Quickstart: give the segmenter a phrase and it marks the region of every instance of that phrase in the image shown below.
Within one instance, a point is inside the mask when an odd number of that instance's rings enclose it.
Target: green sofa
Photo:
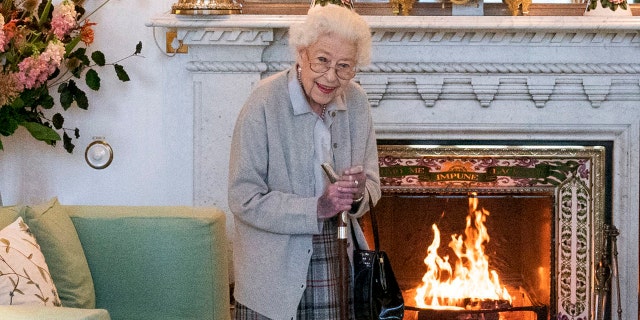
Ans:
[[[54,206],[48,206],[49,211],[55,210],[68,214],[74,226],[89,268],[95,294],[95,308],[91,299],[90,308],[67,307],[63,299],[61,307],[30,305],[0,306],[0,319],[62,319],[66,320],[83,319],[130,319],[134,320],[183,319],[203,320],[208,319],[230,319],[228,261],[228,254],[224,212],[214,208],[134,206],[73,206],[59,205],[56,200]],[[20,216],[22,209],[13,208],[9,211],[5,206],[3,214],[5,223],[12,220],[11,211]],[[37,229],[37,223],[24,219],[31,229]],[[47,262],[51,269],[50,258],[41,244]],[[58,283],[52,268],[52,276],[57,287]],[[64,291],[58,286],[58,292]]]

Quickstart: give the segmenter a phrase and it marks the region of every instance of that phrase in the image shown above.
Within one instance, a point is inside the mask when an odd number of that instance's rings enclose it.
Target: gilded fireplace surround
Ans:
[[[557,278],[553,297],[557,297],[550,310],[560,319],[563,315],[572,318],[588,318],[594,295],[594,261],[599,261],[602,253],[602,240],[605,221],[605,148],[601,146],[496,146],[470,145],[448,146],[406,145],[379,145],[379,156],[381,182],[383,193],[435,193],[448,194],[462,192],[495,193],[528,193],[552,190],[556,200],[554,209],[556,213],[554,224],[556,246],[554,252],[555,275],[551,278]]]

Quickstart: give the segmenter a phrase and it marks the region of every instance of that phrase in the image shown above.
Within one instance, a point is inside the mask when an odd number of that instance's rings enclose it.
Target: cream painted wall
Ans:
[[[60,146],[52,148],[31,138],[23,127],[12,137],[1,137],[5,150],[0,153],[0,192],[4,204],[34,204],[55,196],[64,204],[141,205],[191,205],[193,201],[193,158],[192,154],[193,114],[190,90],[181,88],[181,83],[191,82],[191,75],[183,68],[184,56],[167,57],[154,43],[153,29],[144,25],[154,16],[167,12],[174,1],[128,0],[112,0],[90,19],[95,22],[96,42],[91,46],[104,52],[110,62],[133,53],[137,41],[143,41],[142,57],[135,57],[122,62],[131,79],[127,84],[118,81],[112,68],[99,71],[102,81],[99,92],[88,92],[90,104],[88,112],[76,108],[64,114],[69,127],[79,127],[81,135],[73,154],[69,154]],[[108,168],[101,170],[92,169],[84,162],[84,151],[94,136],[105,137],[114,150],[114,160]],[[101,3],[96,0],[87,0],[87,11]],[[164,42],[163,30],[158,30],[158,42]]]

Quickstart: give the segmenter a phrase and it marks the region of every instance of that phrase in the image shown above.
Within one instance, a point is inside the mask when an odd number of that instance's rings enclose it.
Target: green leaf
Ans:
[[[58,92],[60,93],[60,102],[63,109],[66,110],[70,107],[73,101],[73,94],[70,88],[66,82],[61,84],[58,88]],[[70,82],[72,81],[71,79]]]
[[[100,78],[97,72],[93,69],[89,69],[85,75],[85,79],[87,86],[91,89],[96,91],[100,89]]]
[[[69,42],[69,43],[65,45],[65,52],[67,57],[80,41],[82,37],[78,36],[74,38]]]
[[[68,153],[72,153],[75,146],[72,142],[72,141],[71,137],[68,136],[66,132],[64,132],[63,137],[63,145],[65,149]]]
[[[64,123],[64,117],[59,113],[57,113],[53,116],[52,120],[54,128],[59,129],[61,129]]]
[[[137,55],[141,53],[142,47],[142,43],[140,40],[136,46],[136,48],[134,54],[135,55]]]
[[[99,66],[104,66],[106,62],[105,59],[105,55],[100,51],[94,51],[91,56],[92,60]]]
[[[33,137],[39,141],[43,141],[50,144],[54,141],[57,141],[61,139],[59,135],[56,131],[49,127],[38,123],[32,122],[23,122],[19,124],[26,128]]]
[[[44,9],[38,21],[38,25],[41,26],[46,21],[50,11],[52,5],[52,1],[50,0],[48,0]]]
[[[124,82],[126,82],[130,80],[130,79],[127,73],[124,69],[124,67],[118,64],[114,64],[114,66],[118,79]]]
[[[25,106],[24,101],[21,97],[16,97],[18,98],[15,98],[11,105],[14,109],[21,109]]]
[[[0,109],[0,135],[9,136],[13,134],[18,127],[19,122],[21,122],[23,118],[18,112],[18,110],[12,107],[8,106],[2,106]]]
[[[84,109],[82,110],[87,110],[89,105],[88,99],[85,93],[85,92],[78,88],[75,89],[78,89],[74,91],[74,98],[79,108]]]
[[[52,96],[47,92],[47,93],[43,95],[41,95],[39,100],[38,100],[36,104],[40,105],[42,108],[47,109],[51,109],[54,105],[55,104]]]

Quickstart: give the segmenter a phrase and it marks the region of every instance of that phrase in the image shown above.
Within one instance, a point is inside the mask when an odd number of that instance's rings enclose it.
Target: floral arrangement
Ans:
[[[75,105],[82,109],[88,109],[89,103],[82,86],[97,91],[100,87],[100,78],[96,69],[108,66],[113,66],[118,79],[125,82],[129,80],[129,76],[119,62],[130,57],[139,55],[142,48],[141,41],[136,45],[134,53],[113,63],[106,63],[105,56],[101,51],[88,52],[89,47],[94,41],[94,32],[92,28],[96,24],[88,19],[95,11],[85,16],[85,10],[80,2],[69,0],[62,0],[54,6],[51,0],[0,0],[0,135],[9,137],[21,126],[28,130],[32,137],[53,146],[62,139],[66,152],[72,153],[74,146],[71,140],[79,138],[79,128],[65,128],[63,114],[54,110],[56,106],[64,111]],[[59,96],[58,106],[50,93],[56,89]],[[106,0],[96,10],[104,6],[110,0]],[[84,79],[84,86],[75,81]],[[0,150],[4,149],[0,140]]]
[[[348,8],[352,10],[354,9],[353,2],[352,0],[312,0],[311,2],[311,6],[317,5],[324,6],[328,4],[332,4],[345,7]]]
[[[608,8],[613,11],[616,11],[620,6],[621,10],[629,10],[627,0],[590,0],[588,5],[587,10],[595,10],[597,6],[597,3],[600,2],[603,8]]]

